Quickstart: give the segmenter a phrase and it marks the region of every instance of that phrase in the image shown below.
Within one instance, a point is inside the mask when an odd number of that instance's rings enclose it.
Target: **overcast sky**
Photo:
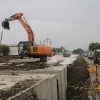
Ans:
[[[63,46],[68,49],[71,50],[77,48],[82,48],[86,49],[87,48],[89,43],[94,42],[100,42],[100,0],[0,0],[0,23],[6,18],[16,13],[17,12],[22,12],[24,15],[27,21],[30,25],[32,29],[34,32],[35,37],[35,41],[38,43],[41,40],[43,40],[47,38],[47,37],[52,40],[53,46],[58,47]],[[11,27],[10,31],[4,30],[2,43],[7,44],[16,44],[20,41],[24,41],[27,40],[27,34],[24,29],[18,21],[9,22]],[[2,28],[0,26],[0,33],[1,35],[1,30]]]

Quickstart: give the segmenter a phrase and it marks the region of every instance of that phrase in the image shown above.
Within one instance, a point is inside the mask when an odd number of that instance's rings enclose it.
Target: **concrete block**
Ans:
[[[58,96],[59,100],[66,100],[66,94],[67,80],[67,65],[61,65],[59,66],[55,66],[44,69],[40,69],[32,71],[33,73],[37,73],[37,74],[39,73],[43,74],[41,73],[46,74],[55,74],[56,76],[56,84],[58,80],[58,88],[59,92],[58,90]]]
[[[24,73],[26,74],[21,73],[23,74],[14,75],[10,76],[12,75],[5,75],[8,76],[6,77],[10,79],[7,79],[11,81],[8,81],[8,83],[5,84],[9,84],[9,82],[12,82],[13,84],[11,85],[14,85],[14,82],[16,83],[16,82],[26,79],[30,79],[30,78],[34,80],[37,80],[37,82],[30,87],[22,91],[21,91],[15,95],[8,98],[7,100],[28,100],[29,97],[29,100],[33,100],[34,97],[32,96],[38,97],[38,99],[45,100],[58,100],[57,97],[57,90],[56,81],[56,77],[53,73],[52,75],[50,74],[45,74],[47,75],[43,74],[35,74],[29,73],[31,74]],[[12,86],[8,86],[10,87],[6,87],[8,88],[12,87]]]

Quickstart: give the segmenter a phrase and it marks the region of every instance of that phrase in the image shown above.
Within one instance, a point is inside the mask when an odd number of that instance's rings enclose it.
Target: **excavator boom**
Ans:
[[[23,14],[24,13],[17,13],[13,15],[8,18],[4,19],[6,20],[2,22],[2,27],[5,29],[10,29],[9,25],[9,21],[18,20],[19,20],[19,21],[22,25],[28,34],[28,41],[31,43],[35,42],[34,41],[34,37],[33,32],[31,28],[27,22],[23,16],[22,18]]]

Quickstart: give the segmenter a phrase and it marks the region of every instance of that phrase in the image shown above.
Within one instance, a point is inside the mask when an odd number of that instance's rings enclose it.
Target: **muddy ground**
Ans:
[[[42,62],[35,62],[33,63],[26,63],[14,64],[15,63],[8,64],[6,63],[2,65],[0,65],[0,70],[14,70],[12,71],[17,70],[24,70],[22,71],[27,70],[41,69],[49,67],[49,65]]]
[[[19,56],[8,56],[4,57],[0,57],[0,70],[24,70],[22,71],[27,70],[41,69],[49,67],[51,65],[49,65],[44,62],[38,62],[40,61],[35,62],[31,62],[27,63],[29,62],[23,63],[9,63],[9,60],[15,59],[19,59]]]

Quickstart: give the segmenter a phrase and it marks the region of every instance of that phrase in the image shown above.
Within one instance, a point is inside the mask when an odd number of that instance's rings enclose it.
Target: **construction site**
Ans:
[[[56,0],[30,1],[26,0],[23,4],[23,1],[12,0],[8,2],[9,1],[3,0],[5,1],[0,1],[0,9],[1,13],[0,20],[0,75],[0,100],[100,100],[100,41],[99,36],[100,30],[99,26],[100,26],[98,22],[100,21],[99,17],[98,8],[100,8],[99,1],[96,0],[95,2],[92,0],[87,2],[87,0],[82,1],[76,0],[68,1],[70,0]]]
[[[13,58],[14,57],[9,57],[9,61],[8,59],[4,59],[2,58],[0,65],[0,100],[99,100],[100,96],[99,89],[99,85],[97,81],[100,81],[100,79],[98,78],[96,82],[96,71],[93,65],[91,61],[84,57],[76,55],[72,55],[69,57],[63,57],[60,55],[56,55],[54,56],[46,62],[40,62],[39,59],[31,59],[31,60],[26,58],[24,59],[20,59],[20,62],[19,59],[17,57]],[[98,76],[99,78],[99,72],[98,72]],[[98,70],[97,71],[99,71],[99,68],[98,66]]]

